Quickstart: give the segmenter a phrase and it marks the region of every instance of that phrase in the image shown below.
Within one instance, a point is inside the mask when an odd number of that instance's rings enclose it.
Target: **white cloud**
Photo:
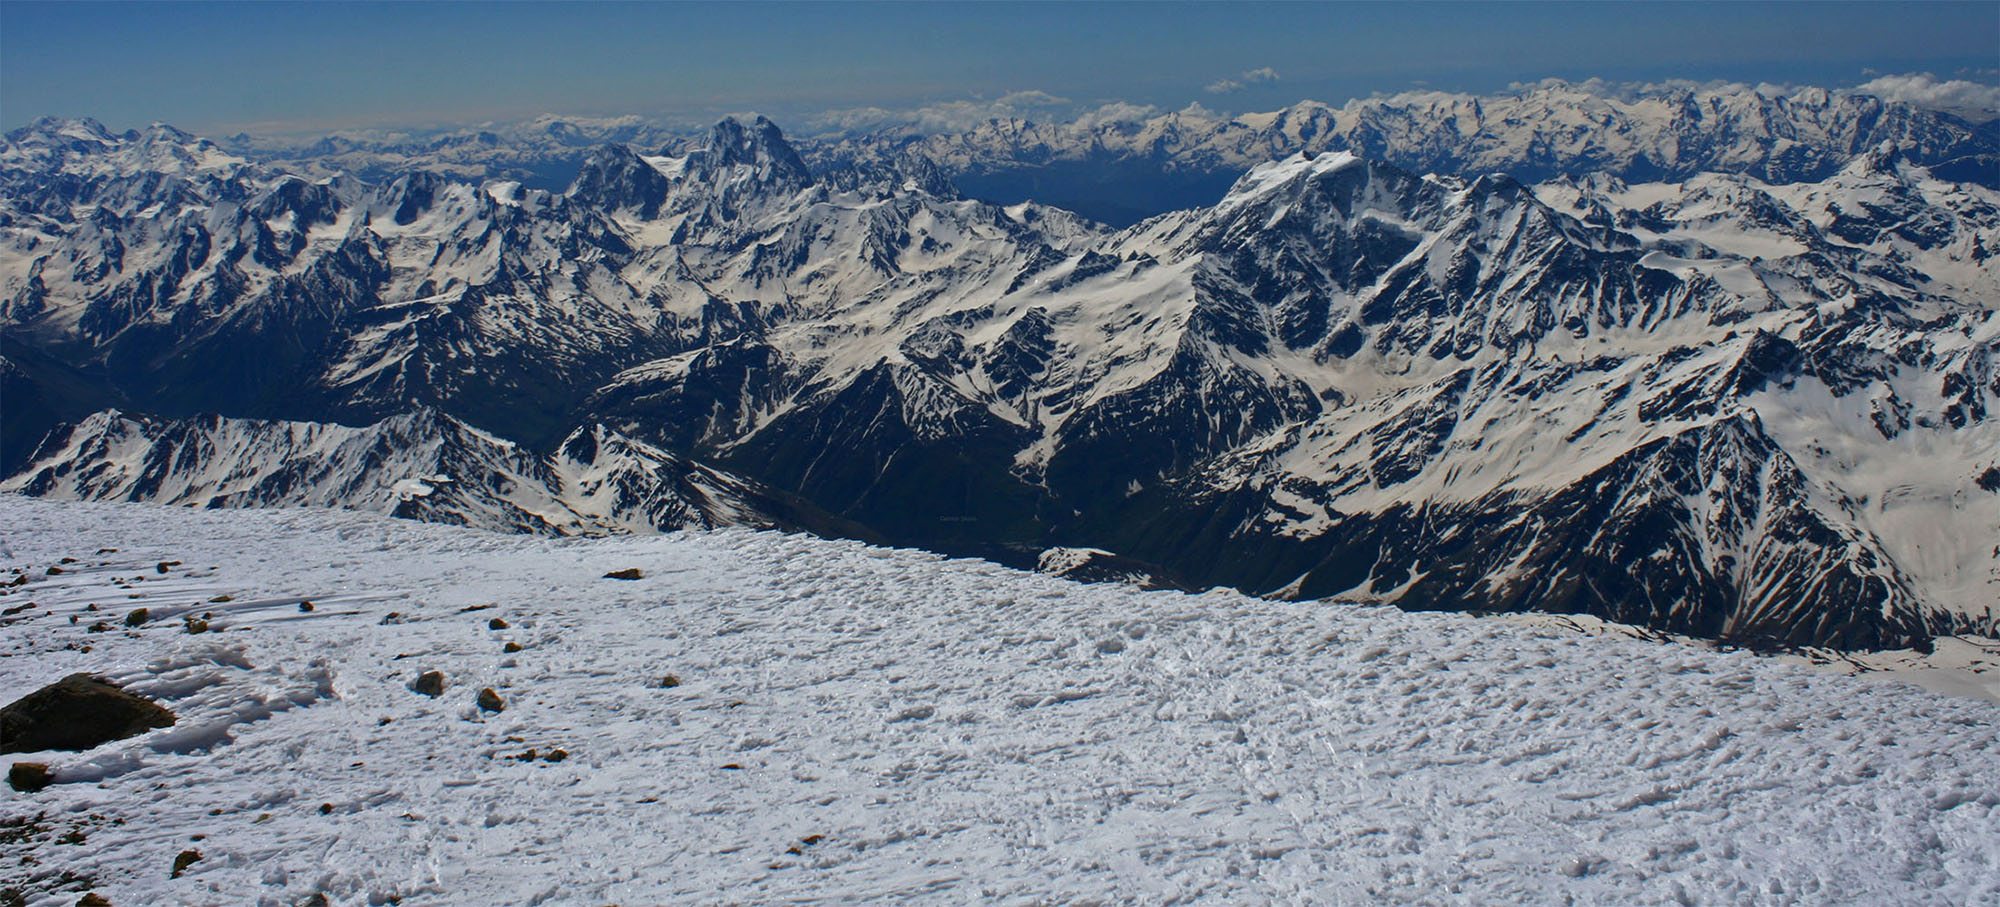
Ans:
[[[972,129],[991,120],[1029,119],[1041,122],[1070,120],[1076,105],[1069,99],[1038,90],[1010,92],[993,100],[977,99],[944,102],[915,108],[893,109],[873,106],[830,110],[809,118],[808,125],[817,131],[858,132],[905,126],[923,132],[960,132]]]
[[[1205,91],[1215,94],[1229,93],[1241,90],[1252,85],[1278,82],[1282,77],[1273,67],[1265,66],[1243,72],[1233,78],[1224,78],[1205,87]]]
[[[993,103],[999,106],[1011,108],[1065,105],[1071,103],[1068,99],[1038,90],[1028,90],[1008,93]]]
[[[1094,128],[1109,125],[1139,123],[1158,115],[1160,111],[1155,106],[1133,104],[1121,101],[1114,101],[1102,105],[1096,109],[1084,111],[1078,115],[1074,121],[1077,125],[1089,128]]]
[[[1978,122],[2000,117],[2000,86],[1963,80],[1940,80],[1930,73],[1912,73],[1900,75],[1883,75],[1850,89],[1854,93],[1874,95],[1888,101],[1898,101],[1918,107],[1938,110]]]
[[[828,110],[811,116],[808,121],[811,127],[819,130],[842,131],[864,130],[901,119],[901,112],[874,106]]]
[[[1517,81],[1509,83],[1508,90],[1515,93],[1546,91],[1580,93],[1627,100],[1674,91],[1732,94],[1756,90],[1768,94],[1774,91],[1789,93],[1791,87],[1766,84],[1753,87],[1746,83],[1727,80],[1697,80],[1678,78],[1652,82],[1625,81],[1614,82],[1598,77],[1576,80],[1550,77],[1530,82]]]

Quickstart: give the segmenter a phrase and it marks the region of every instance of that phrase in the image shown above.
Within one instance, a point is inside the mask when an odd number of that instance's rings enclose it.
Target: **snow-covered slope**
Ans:
[[[2000,293],[1987,256],[2000,242],[1993,192],[1943,181],[1887,152],[1857,160],[1833,180],[1778,190],[1739,176],[1723,181],[1759,194],[1728,211],[1785,223],[1796,240],[1747,223],[1709,232],[1692,218],[1714,182],[1625,188],[1626,196],[1590,195],[1566,181],[1537,192],[1506,178],[1426,178],[1343,154],[1296,157],[1252,170],[1217,207],[1166,216],[1053,255],[954,276],[951,285],[913,298],[907,269],[847,306],[804,311],[717,345],[626,371],[584,404],[592,417],[673,448],[694,448],[906,540],[951,550],[971,522],[984,542],[1033,548],[1045,539],[1112,549],[1211,582],[1291,595],[1381,597],[1420,607],[1588,610],[1623,621],[1748,642],[1897,645],[1935,633],[1993,629],[2000,589],[2000,498],[1978,484],[2000,449],[1987,409],[2000,395],[1993,368]],[[1896,478],[1908,445],[1936,463],[1923,478]],[[1639,198],[1685,199],[1683,207],[1631,209]]]
[[[1029,198],[1122,226],[1165,211],[1211,205],[1236,177],[1254,166],[1302,152],[1349,151],[1416,171],[1475,176],[1501,171],[1527,182],[1598,173],[1639,181],[1687,178],[1703,172],[1745,173],[1777,183],[1820,180],[1885,141],[1901,148],[1948,179],[2000,187],[2000,120],[1977,126],[1940,113],[1853,92],[1740,85],[1636,88],[1550,81],[1495,95],[1422,91],[1352,100],[1338,107],[1306,100],[1280,110],[1229,116],[1195,107],[1148,117],[1088,116],[1063,123],[998,118],[960,131],[937,132],[915,125],[820,137],[804,149],[816,166],[875,161],[911,152],[934,160],[968,195],[1004,205]]]
[[[135,175],[151,175],[157,189],[162,178],[218,184],[257,170],[246,158],[228,153],[209,140],[194,136],[163,123],[154,123],[145,129],[114,133],[97,120],[45,118],[8,134],[0,147],[0,181],[14,197],[35,194],[36,190],[53,191],[62,202],[96,201],[95,191],[108,185],[123,184]]]
[[[9,700],[73,671],[97,671],[176,710],[178,725],[88,751],[13,756],[51,763],[57,784],[0,801],[13,838],[0,886],[25,887],[31,904],[69,904],[94,889],[114,903],[390,903],[1094,902],[1976,904],[2000,899],[2000,743],[1995,706],[1733,654],[1627,639],[1589,639],[1494,619],[1083,585],[919,553],[744,531],[588,540],[495,535],[329,511],[200,511],[0,499],[0,569],[29,579],[0,593],[9,610],[0,646],[0,697]],[[436,700],[408,688],[426,669],[446,677]],[[504,712],[473,704],[482,687],[498,693]],[[150,618],[134,630],[119,618],[140,606]],[[634,582],[599,578],[628,567],[644,574]],[[177,854],[201,858],[172,874]]]
[[[368,423],[423,405],[538,450],[592,424],[798,495],[899,543],[1029,565],[1047,547],[1107,549],[1193,582],[1298,597],[1343,596],[1421,607],[1575,612],[1748,644],[1901,647],[1944,632],[1997,632],[2000,570],[1996,339],[2000,334],[2000,195],[1918,165],[1915,133],[1855,154],[1825,180],[1780,185],[1740,174],[1638,184],[1601,173],[1529,186],[1506,176],[1427,176],[1345,152],[1296,155],[1251,169],[1220,202],[1113,231],[1050,208],[957,199],[929,161],[907,155],[816,175],[770,121],[719,123],[704,146],[669,156],[613,144],[595,151],[563,195],[410,173],[385,186],[251,174],[190,202],[106,190],[87,203],[47,194],[8,199],[3,316],[17,369],[105,386],[131,409]]]
[[[995,172],[1064,172],[1061,166],[1092,162],[1158,167],[1167,172],[1240,172],[1299,152],[1348,151],[1413,170],[1468,175],[1502,171],[1527,181],[1597,172],[1633,179],[1685,178],[1703,172],[1747,173],[1772,182],[1818,181],[1885,141],[1904,149],[1921,164],[1947,167],[1953,179],[2000,183],[2000,132],[1943,114],[1864,94],[1809,87],[1782,89],[1768,86],[1658,87],[1626,92],[1586,83],[1551,81],[1499,95],[1422,91],[1351,100],[1340,107],[1307,100],[1280,110],[1225,117],[1194,108],[1140,120],[1091,118],[1047,124],[1018,119],[992,120],[961,133],[932,134],[912,126],[835,139],[811,147],[814,160],[852,162],[910,150],[929,158],[953,175],[990,180]],[[1045,188],[1089,194],[1081,187],[1061,187],[1042,175]]]
[[[438,523],[534,534],[579,535],[737,526],[802,530],[845,536],[859,531],[794,498],[596,427],[580,429],[546,457],[427,409],[359,428],[323,423],[261,421],[215,417],[169,420],[102,411],[51,437],[23,471],[0,485],[0,491],[72,501],[138,501],[206,508],[283,507],[343,507]]]
[[[60,158],[51,173],[24,163],[1,197],[0,318],[11,342],[51,352],[144,410],[176,414],[216,411],[265,417],[373,421],[424,403],[509,437],[551,444],[571,427],[563,417],[576,402],[621,368],[728,337],[801,306],[822,311],[871,292],[901,266],[902,245],[974,239],[975,268],[1065,241],[1087,229],[1071,215],[1029,210],[1039,230],[995,209],[920,191],[942,185],[917,165],[813,178],[768,122],[749,129],[726,120],[704,147],[679,158],[645,158],[620,145],[593,154],[567,195],[526,189],[510,181],[474,186],[415,171],[378,186],[245,169],[198,182],[129,163],[136,139],[109,139],[111,150]],[[962,279],[942,257],[922,264],[931,274],[904,295]],[[7,149],[36,148],[75,124],[45,124],[41,131],[14,134]],[[65,187],[99,170],[113,174],[86,192]]]
[[[232,135],[220,141],[226,149],[274,168],[315,176],[345,173],[373,181],[388,181],[404,171],[423,170],[475,183],[491,180],[519,181],[534,188],[559,189],[568,184],[582,159],[599,146],[614,142],[652,148],[683,145],[699,139],[702,130],[676,127],[634,116],[588,117],[545,114],[520,121],[487,123],[469,127],[346,130],[327,135],[298,136]]]

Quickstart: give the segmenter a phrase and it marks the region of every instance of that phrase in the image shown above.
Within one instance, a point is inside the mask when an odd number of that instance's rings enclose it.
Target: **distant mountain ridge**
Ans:
[[[163,420],[105,410],[52,437],[35,458],[36,467],[0,484],[0,491],[64,500],[143,501],[210,508],[312,506],[365,510],[423,521],[543,535],[594,535],[732,526],[810,531],[831,537],[866,533],[787,495],[594,427],[579,429],[548,455],[537,454],[427,408],[361,428],[322,423],[261,421],[215,417]]]
[[[1504,172],[1527,183],[1600,172],[1631,181],[1679,180],[1704,172],[1744,173],[1775,184],[1828,178],[1853,158],[1887,142],[1943,178],[2000,188],[2000,118],[1981,124],[1852,90],[1735,85],[1619,87],[1550,80],[1509,92],[1486,95],[1423,90],[1352,100],[1338,106],[1307,100],[1276,111],[1222,115],[1195,108],[1143,117],[1086,117],[1068,121],[998,118],[959,131],[919,125],[888,125],[860,132],[827,132],[792,141],[815,174],[914,155],[932,163],[969,196],[1004,205],[1031,199],[1122,226],[1165,211],[1212,204],[1251,166],[1297,153],[1344,150],[1416,171],[1469,175]],[[555,192],[570,184],[587,155],[608,143],[627,145],[647,154],[675,156],[703,147],[704,131],[633,117],[542,117],[463,128],[352,131],[309,139],[233,135],[211,144],[214,152],[313,179],[339,174],[386,183],[404,171],[421,170],[465,182],[508,180]],[[48,120],[16,131],[22,136],[51,132],[112,134],[99,123]]]
[[[1099,155],[1157,158],[1185,168],[1240,169],[1298,152],[1344,150],[1418,171],[1468,174],[1504,172],[1529,182],[1569,173],[1606,172],[1628,179],[1678,178],[1702,172],[1739,172],[1780,183],[1825,178],[1856,156],[1888,141],[1927,167],[2000,151],[1994,127],[1868,95],[1806,88],[1780,92],[1746,86],[1662,87],[1632,94],[1597,92],[1587,85],[1549,82],[1505,95],[1420,91],[1350,101],[1339,107],[1307,100],[1277,111],[1225,117],[1194,109],[1134,120],[1039,123],[1023,119],[993,120],[962,133],[926,134],[911,128],[890,128],[826,147],[862,157],[884,144],[913,144],[949,170],[1009,164],[1027,165]]]
[[[1426,90],[1352,101],[1338,107],[1307,100],[1277,111],[1224,117],[1193,109],[1136,120],[1039,123],[1023,119],[996,119],[959,133],[931,134],[912,128],[894,128],[812,145],[807,153],[816,161],[867,161],[906,151],[931,159],[975,196],[1004,203],[1027,198],[1104,216],[1120,225],[1172,208],[1212,204],[1231,179],[1253,166],[1300,152],[1347,151],[1414,171],[1468,175],[1503,172],[1527,183],[1597,172],[1636,182],[1684,179],[1703,172],[1743,173],[1771,183],[1816,182],[1885,142],[1947,179],[2000,188],[2000,119],[1982,125],[1869,95],[1804,88],[1780,91],[1741,86],[1698,88],[1664,87],[1632,93],[1603,93],[1587,85],[1552,82],[1514,93],[1487,96]],[[1169,196],[1170,204],[1149,203],[1147,193]]]
[[[944,163],[903,147],[827,170],[765,121],[729,121],[682,154],[611,144],[592,152],[565,193],[407,173],[385,184],[299,176],[213,157],[196,139],[148,151],[141,136],[88,144],[54,168],[22,138],[0,149],[6,248],[0,280],[10,410],[26,398],[73,422],[93,392],[135,411],[371,424],[425,408],[548,456],[568,456],[582,428],[802,498],[891,542],[1031,564],[1049,547],[1106,551],[1199,585],[1454,609],[1567,611],[1746,643],[1898,646],[1946,632],[2000,632],[2000,453],[1992,409],[2000,399],[1999,195],[1921,164],[1922,150],[1883,140],[1815,181],[1782,183],[1739,172],[1647,183],[1595,171],[1530,185],[1507,175],[1424,174],[1348,152],[1297,154],[1250,169],[1219,202],[1113,230],[1058,209],[956,198]],[[112,459],[89,444],[50,447],[20,475],[88,475]],[[203,446],[202,424],[147,431],[200,451],[190,469],[234,472],[237,444]]]

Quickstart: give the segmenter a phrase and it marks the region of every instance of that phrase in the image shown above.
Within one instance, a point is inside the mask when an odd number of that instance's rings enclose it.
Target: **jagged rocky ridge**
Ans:
[[[570,182],[584,156],[608,143],[680,148],[701,135],[701,130],[673,127],[635,117],[565,117],[547,114],[522,121],[484,124],[475,127],[390,130],[357,130],[307,138],[237,134],[218,140],[223,149],[275,168],[315,178],[343,173],[374,181],[386,181],[407,170],[423,170],[465,181],[511,180],[536,188],[560,190]]]
[[[1987,412],[1998,396],[1994,192],[1938,177],[1891,143],[1867,151],[1824,180],[1780,185],[1739,173],[1644,185],[1601,174],[1528,185],[1506,176],[1427,176],[1345,154],[1300,155],[1253,169],[1220,203],[1109,231],[1056,209],[955,199],[931,162],[908,155],[815,175],[769,122],[722,124],[702,148],[675,156],[607,145],[560,196],[503,182],[471,186],[413,173],[382,186],[278,174],[198,155],[56,193],[100,154],[131,154],[132,138],[78,151],[57,173],[8,171],[4,302],[11,430],[18,385],[53,412],[91,394],[143,411],[371,422],[424,405],[536,448],[558,450],[571,427],[586,424],[792,492],[893,542],[1026,562],[1051,545],[1110,550],[1199,584],[1224,583],[1263,593],[1397,601],[1408,607],[1576,611],[1742,642],[1893,646],[1952,631],[1995,632],[2000,570],[2000,443]],[[92,458],[58,450],[29,473]]]
[[[865,530],[828,515],[795,497],[699,464],[595,426],[578,429],[548,454],[537,454],[430,409],[424,409],[359,428],[323,423],[267,421],[208,416],[175,421],[103,411],[51,436],[34,458],[36,466],[0,484],[0,491],[64,500],[143,501],[210,508],[312,506],[357,509],[423,521],[545,535],[594,535],[733,526],[809,531],[826,536],[865,536]]]
[[[1338,106],[1306,100],[1280,110],[1227,116],[1198,108],[1149,115],[1130,107],[1059,122],[1000,117],[956,130],[889,124],[859,131],[833,131],[796,142],[803,160],[817,173],[888,164],[911,155],[930,162],[970,196],[1004,204],[1032,198],[1121,226],[1164,211],[1212,204],[1249,167],[1296,153],[1345,150],[1418,172],[1507,173],[1526,182],[1603,172],[1629,180],[1685,179],[1704,172],[1738,172],[1776,183],[1823,180],[1856,157],[1888,141],[1943,178],[2000,188],[2000,120],[1979,123],[1850,90],[1740,85],[1634,87],[1550,80],[1491,96],[1423,90],[1354,100]],[[306,138],[228,136],[208,150],[315,180],[342,173],[382,184],[415,169],[464,182],[517,181],[530,188],[562,190],[591,152],[611,142],[675,157],[702,147],[702,131],[633,117],[543,117],[463,128],[358,131]],[[79,120],[76,132],[112,137],[101,125]],[[52,120],[22,133],[59,131],[65,124]]]
[[[971,195],[1003,202],[1031,198],[1078,210],[1122,226],[1170,208],[1210,205],[1235,178],[1255,165],[1299,152],[1348,151],[1417,172],[1476,174],[1504,172],[1526,182],[1597,173],[1633,181],[1682,180],[1707,172],[1743,173],[1774,184],[1821,180],[1886,142],[1944,178],[2000,189],[2000,120],[1979,124],[1865,94],[1811,88],[1780,89],[1766,86],[1657,87],[1634,91],[1607,91],[1599,86],[1552,81],[1494,96],[1424,90],[1350,101],[1339,107],[1308,100],[1277,111],[1225,116],[1195,108],[1143,118],[1087,117],[1065,123],[995,118],[960,132],[932,133],[905,126],[830,138],[808,148],[816,162],[866,162],[912,152],[935,161]]]

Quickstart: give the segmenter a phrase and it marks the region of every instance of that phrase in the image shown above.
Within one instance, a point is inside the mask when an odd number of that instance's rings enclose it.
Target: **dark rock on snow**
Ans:
[[[77,673],[34,692],[0,709],[0,753],[32,752],[44,750],[79,751],[174,724],[176,717],[167,709],[93,675]]]
[[[45,763],[22,762],[12,764],[8,774],[8,783],[14,790],[24,793],[32,793],[43,789],[53,782],[53,775]]]
[[[410,689],[414,691],[434,698],[442,694],[445,684],[443,673],[436,671],[427,671],[421,673],[411,685]]]

